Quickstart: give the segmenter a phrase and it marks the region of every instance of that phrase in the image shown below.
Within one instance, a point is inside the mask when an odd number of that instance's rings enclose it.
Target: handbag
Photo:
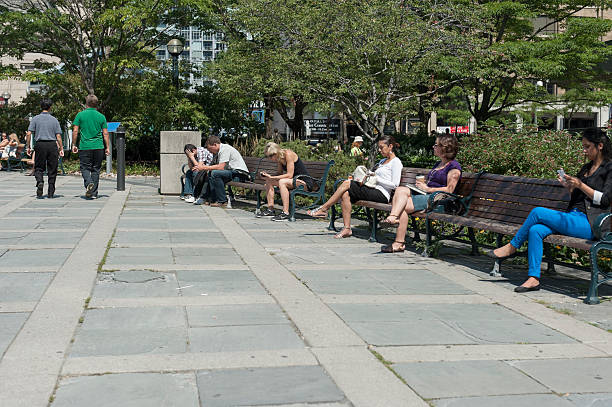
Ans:
[[[462,201],[460,197],[452,195],[447,194],[443,192],[440,192],[435,195],[433,200],[429,199],[427,208],[425,210],[426,213],[432,212],[443,213],[451,215],[462,215],[466,212],[466,208]]]
[[[366,186],[371,188],[375,188],[377,184],[376,174],[365,167],[366,166],[361,165],[354,170],[352,176],[354,181],[361,183]]]

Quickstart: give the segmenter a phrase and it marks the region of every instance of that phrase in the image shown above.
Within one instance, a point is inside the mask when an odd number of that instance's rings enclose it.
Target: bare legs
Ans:
[[[323,217],[327,216],[327,212],[331,206],[339,202],[341,206],[344,227],[341,232],[334,236],[337,238],[347,237],[352,235],[350,220],[351,220],[351,213],[352,205],[348,191],[350,187],[350,180],[346,180],[340,184],[328,201],[315,210],[307,212],[309,215],[315,217]]]
[[[268,208],[271,210],[274,208],[274,188],[278,187],[282,202],[283,212],[287,214],[289,213],[289,206],[290,190],[293,189],[293,179],[289,178],[284,178],[282,179],[267,179],[265,184]],[[296,185],[305,185],[304,181],[298,180]]]
[[[410,188],[401,186],[396,189],[392,201],[392,208],[390,214],[385,221],[389,224],[397,224],[396,237],[392,245],[393,251],[401,251],[405,246],[405,237],[410,217],[409,215],[414,212],[414,207],[411,195],[411,191]]]

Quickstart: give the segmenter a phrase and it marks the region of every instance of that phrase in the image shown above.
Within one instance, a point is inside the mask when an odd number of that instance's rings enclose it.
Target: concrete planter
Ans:
[[[197,131],[162,131],[160,134],[160,193],[163,195],[177,195],[181,193],[180,175],[182,175],[181,168],[183,164],[188,163],[183,150],[184,144],[193,144],[196,146],[201,146],[201,132]]]

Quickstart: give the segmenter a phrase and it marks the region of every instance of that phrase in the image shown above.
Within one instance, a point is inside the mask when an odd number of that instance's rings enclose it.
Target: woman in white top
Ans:
[[[347,180],[342,183],[328,201],[321,206],[308,212],[310,216],[321,218],[327,217],[327,211],[333,205],[339,202],[341,204],[344,227],[339,233],[335,235],[335,238],[344,238],[352,235],[350,220],[351,220],[351,213],[352,203],[362,200],[374,201],[384,203],[388,203],[393,192],[400,182],[403,165],[394,152],[394,148],[400,147],[391,136],[386,135],[379,138],[378,144],[378,148],[381,154],[384,158],[375,166],[374,171],[376,174],[377,185],[373,188],[357,182],[353,180]]]

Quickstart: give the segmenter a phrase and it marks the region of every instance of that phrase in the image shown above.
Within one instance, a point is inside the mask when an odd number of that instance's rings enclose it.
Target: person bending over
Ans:
[[[277,144],[273,142],[269,142],[265,147],[264,153],[267,158],[277,161],[278,165],[278,175],[273,176],[264,171],[260,175],[265,179],[265,183],[267,198],[267,208],[261,212],[258,216],[273,216],[272,221],[287,221],[289,218],[289,204],[290,190],[294,188],[294,179],[299,176],[303,176],[299,179],[295,180],[296,186],[303,186],[309,191],[313,189],[314,185],[314,181],[309,175],[305,165],[295,152],[289,149],[283,149]],[[282,202],[282,212],[275,216],[274,209],[274,188],[278,186]]]

